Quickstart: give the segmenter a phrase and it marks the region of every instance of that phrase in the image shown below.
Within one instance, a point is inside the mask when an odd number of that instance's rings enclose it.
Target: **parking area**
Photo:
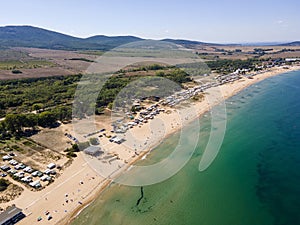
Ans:
[[[2,142],[0,146],[0,152],[1,156],[0,165],[0,176],[16,184],[20,184],[25,187],[32,191],[39,190],[45,187],[50,184],[60,175],[60,171],[65,161],[66,163],[68,159],[63,155],[59,153],[50,150],[29,139],[23,139],[19,140],[10,140]]]

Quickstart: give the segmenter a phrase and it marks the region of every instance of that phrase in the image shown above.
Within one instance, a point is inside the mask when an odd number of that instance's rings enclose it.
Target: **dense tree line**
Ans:
[[[169,66],[157,64],[153,64],[151,65],[141,66],[136,68],[124,69],[119,70],[117,73],[134,72],[143,71],[147,71],[151,70],[149,71],[161,70],[170,68],[174,68],[174,66]]]
[[[65,76],[42,78],[34,78],[14,80],[4,81],[0,81],[0,117],[4,117],[7,113],[27,113],[33,111],[33,110],[46,109],[50,107],[54,107],[66,104],[71,102],[74,96],[75,91],[77,86],[77,82],[81,79],[81,75],[77,75],[73,76]]]
[[[133,96],[138,97],[136,98],[153,96],[153,92],[149,91],[149,87],[153,87],[160,86],[163,77],[170,80],[181,86],[183,83],[191,81],[191,77],[187,73],[180,69],[176,68],[164,70],[156,70],[157,68],[161,68],[161,66],[157,65],[153,66],[156,72],[154,77],[153,73],[150,75],[129,75],[119,74],[103,78],[103,76],[95,75],[88,76],[86,80],[82,80],[84,85],[80,86],[80,94],[74,102],[74,106],[75,112],[72,112],[78,117],[83,117],[86,115],[91,115],[95,109],[96,114],[101,114],[105,107],[112,108],[112,102],[120,106],[122,101],[127,100]],[[175,88],[171,87],[165,87],[164,89],[160,89],[161,96],[166,96],[171,94],[170,90]],[[119,95],[121,91],[123,95]],[[96,94],[98,98],[94,98]],[[156,77],[160,79],[153,79]],[[138,80],[142,81],[137,83]],[[170,85],[169,83],[165,85]]]
[[[230,73],[235,71],[238,69],[254,69],[256,65],[261,65],[264,60],[260,59],[252,58],[251,59],[243,60],[233,60],[225,59],[213,61],[210,61],[206,62],[208,66],[211,70],[217,71],[218,73],[222,73],[226,72]]]
[[[82,79],[82,75],[76,75],[72,76],[65,76],[42,78],[34,78],[4,81],[0,81],[0,116],[6,119],[0,122],[0,134],[2,138],[12,135],[22,135],[27,127],[35,131],[37,127],[52,127],[58,121],[70,121],[72,118],[73,101],[76,102],[75,94],[78,82]],[[108,77],[100,91],[99,88],[99,76],[95,75],[88,78],[88,85],[83,86],[84,92],[77,101],[81,113],[75,115],[82,117],[95,112],[91,110],[96,110],[96,113],[100,113],[104,108],[112,105],[120,91],[125,89],[124,94],[124,99],[128,96],[132,96],[132,91],[142,97],[152,96],[151,91],[138,90],[133,88],[126,90],[126,86],[135,81],[139,80],[140,76],[136,75],[129,76],[119,74]],[[157,86],[162,83],[162,77],[173,81],[178,84],[191,81],[190,76],[185,72],[179,69],[165,70],[159,70],[166,67],[155,64],[144,68],[157,71],[156,74],[159,79],[154,80],[146,78],[151,76],[146,75],[139,85],[140,86],[154,85]],[[176,90],[172,87],[161,90],[163,96],[171,94],[169,91]],[[91,93],[96,95],[96,102],[92,102],[90,96]]]
[[[52,127],[56,124],[58,120],[63,121],[67,120],[71,120],[72,116],[72,111],[70,106],[60,106],[49,111],[45,111],[37,114],[30,113],[24,114],[7,114],[4,120],[0,122],[0,139],[12,136],[21,136],[25,133],[25,129],[30,129],[33,131],[37,130],[39,126],[42,127]]]
[[[192,81],[190,76],[184,71],[180,69],[175,69],[170,72],[166,72],[162,71],[156,73],[157,76],[161,77],[166,78],[175,82],[179,84],[180,84]]]
[[[63,76],[43,78],[33,78],[4,81],[0,81],[0,117],[5,117],[6,114],[23,113],[29,113],[35,110],[44,110],[49,111],[49,109],[67,105],[72,103],[77,86],[82,76],[80,75],[76,75],[72,76]],[[139,76],[128,76],[119,74],[110,77],[105,83],[98,96],[96,104],[96,110],[100,111],[114,101],[115,98],[119,92],[131,82],[141,77]],[[166,67],[157,64],[153,64],[139,69],[156,70],[158,71],[156,75],[169,79],[179,84],[190,81],[191,80],[187,73],[179,69],[168,70],[160,72],[158,70]],[[91,87],[99,84],[98,80],[90,82],[88,89],[100,91],[98,87]],[[62,120],[66,117],[64,114],[70,115],[70,108],[66,112],[61,114],[59,119]]]

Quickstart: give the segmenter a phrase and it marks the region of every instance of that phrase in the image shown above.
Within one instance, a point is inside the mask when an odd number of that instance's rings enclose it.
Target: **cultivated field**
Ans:
[[[0,55],[0,79],[14,79],[34,77],[46,77],[50,76],[71,75],[80,73],[84,73],[94,60],[101,55],[101,52],[89,51],[83,52],[85,51],[77,52],[73,51],[51,50],[47,49],[25,48],[15,48],[7,50],[1,50]],[[22,72],[13,73],[13,70],[17,70]]]

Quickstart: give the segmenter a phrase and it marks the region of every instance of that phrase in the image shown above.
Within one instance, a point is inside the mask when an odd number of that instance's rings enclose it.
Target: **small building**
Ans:
[[[22,211],[22,210],[18,208],[14,205],[10,207],[9,207],[3,212],[0,215],[0,224],[3,225],[8,225],[15,224],[19,221],[23,219],[25,216]]]
[[[98,156],[102,154],[104,152],[100,150],[102,149],[101,148],[97,146],[91,146],[87,147],[87,148],[83,150],[85,154],[87,154],[93,156]]]

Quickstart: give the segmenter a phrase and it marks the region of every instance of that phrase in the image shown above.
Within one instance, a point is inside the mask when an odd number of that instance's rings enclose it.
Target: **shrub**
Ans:
[[[90,140],[89,140],[92,145],[98,145],[99,143],[97,138],[90,138]]]
[[[16,74],[21,74],[22,72],[22,71],[15,69],[11,71],[13,72],[11,73]]]
[[[8,181],[6,180],[1,178],[0,181],[0,191],[2,191],[6,190],[9,185]]]
[[[73,152],[68,152],[67,155],[69,157],[73,157],[73,158],[77,157],[77,154]]]
[[[81,150],[83,150],[88,147],[90,146],[89,142],[83,142],[78,144],[78,148]]]

